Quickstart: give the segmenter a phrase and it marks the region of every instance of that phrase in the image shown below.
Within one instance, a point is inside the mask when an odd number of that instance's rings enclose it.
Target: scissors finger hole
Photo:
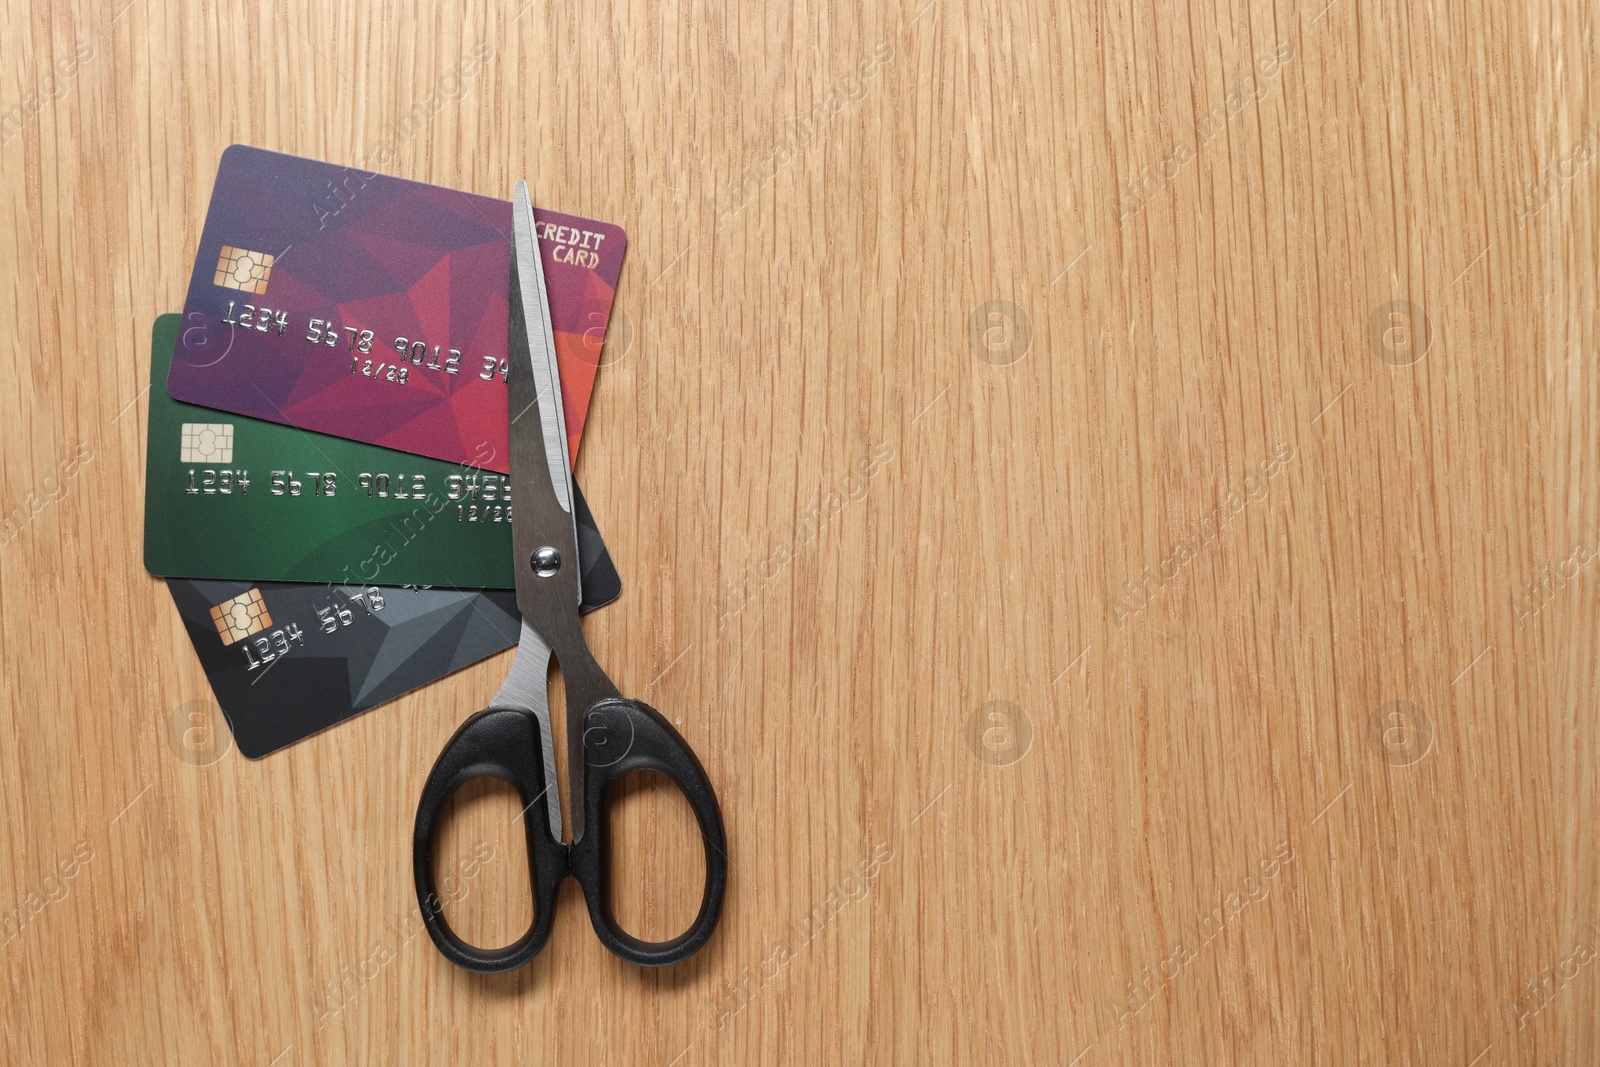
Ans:
[[[706,871],[701,837],[694,811],[674,779],[657,771],[639,770],[618,777],[606,787],[606,893],[612,916],[620,929],[645,942],[667,941],[688,929],[698,914],[705,887]]]
[[[479,777],[463,782],[441,809],[432,851],[434,885],[447,923],[457,936],[473,945],[494,946],[509,944],[529,929],[535,918],[534,896],[530,884],[530,868],[519,793],[510,783],[495,777]]]

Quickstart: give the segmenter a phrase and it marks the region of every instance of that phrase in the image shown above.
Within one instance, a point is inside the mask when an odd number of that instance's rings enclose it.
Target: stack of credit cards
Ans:
[[[511,210],[509,202],[237,145],[222,155],[183,313],[158,317],[152,335],[144,563],[165,579],[241,752],[257,758],[515,644],[520,630],[512,579],[506,368]],[[619,226],[536,208],[535,216],[549,293],[571,454],[577,454],[626,243]],[[585,610],[608,603],[621,593],[620,580],[580,490],[576,505]]]

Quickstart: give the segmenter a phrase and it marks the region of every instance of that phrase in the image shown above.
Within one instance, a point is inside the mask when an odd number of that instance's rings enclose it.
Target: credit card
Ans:
[[[506,475],[181,403],[161,388],[180,328],[180,316],[171,313],[156,319],[152,338],[145,509],[145,565],[160,576],[356,584],[413,585],[459,588],[512,588],[511,489]],[[594,603],[605,603],[620,593],[620,581],[580,491],[575,494],[580,557],[594,567],[585,573],[585,591]]]
[[[178,400],[465,465],[509,472],[507,366],[510,204],[505,201],[234,144],[221,157],[167,384]],[[547,281],[572,456],[576,456],[627,239],[619,226],[536,208],[535,217]]]
[[[432,589],[394,586],[171,579],[167,583],[194,647],[243,755],[258,758],[514,645],[521,631],[514,591]],[[620,592],[620,581],[593,522],[578,529],[584,612],[604,605]]]
[[[235,582],[170,579],[167,584],[241,753],[258,758],[516,644],[520,628],[513,591],[424,590],[394,587]]]

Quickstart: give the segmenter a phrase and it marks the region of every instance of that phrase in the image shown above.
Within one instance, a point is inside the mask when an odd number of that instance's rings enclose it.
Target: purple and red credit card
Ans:
[[[505,387],[511,217],[509,202],[234,144],[222,154],[166,387],[174,399],[466,465],[508,473],[508,401]],[[535,215],[549,294],[571,452],[576,457],[627,237],[616,225],[538,209]]]

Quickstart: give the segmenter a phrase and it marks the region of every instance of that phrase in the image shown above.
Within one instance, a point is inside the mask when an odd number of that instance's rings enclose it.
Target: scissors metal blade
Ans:
[[[517,181],[513,201],[513,250],[516,284],[511,294],[513,331],[519,319],[523,326],[522,337],[509,345],[508,364],[511,398],[512,467],[523,496],[516,508],[513,522],[527,514],[542,546],[577,546],[570,457],[558,363],[544,270],[536,236],[535,221],[526,183]],[[530,406],[537,406],[537,421],[548,477],[549,496],[532,470],[519,474],[515,469],[519,450],[515,442],[520,435],[535,433]],[[581,600],[580,574],[574,554],[573,565],[562,567],[552,580],[569,583],[574,609]],[[558,524],[565,526],[564,537],[553,528]],[[533,395],[530,405],[527,386],[531,384]]]
[[[509,468],[512,487],[512,543],[517,602],[526,630],[533,630],[548,655],[553,655],[562,669],[568,716],[583,714],[600,700],[618,697],[617,689],[590,654],[580,625],[581,579],[563,404],[542,262],[535,239],[534,217],[525,184],[518,182],[513,201],[513,246],[507,351],[510,424]],[[584,834],[585,735],[580,723],[566,723],[570,809],[568,819],[574,842]]]
[[[548,806],[549,821],[553,839],[558,842],[562,840],[561,792],[556,786],[556,768],[549,701],[548,678],[551,649],[541,635],[524,619],[510,671],[489,705],[493,708],[513,708],[530,713],[538,721],[541,737],[546,790],[550,795]]]

